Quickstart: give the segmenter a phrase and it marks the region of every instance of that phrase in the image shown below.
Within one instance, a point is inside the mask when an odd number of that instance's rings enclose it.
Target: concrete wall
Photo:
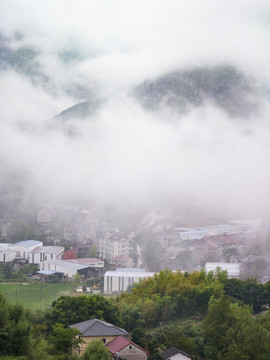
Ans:
[[[120,357],[124,359],[131,360],[147,360],[147,356],[146,352],[145,352],[139,348],[131,344],[131,345],[126,346],[125,348],[118,352]]]

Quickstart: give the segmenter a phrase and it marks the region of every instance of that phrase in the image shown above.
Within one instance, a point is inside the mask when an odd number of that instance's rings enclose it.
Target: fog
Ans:
[[[2,0],[0,4],[0,23],[2,58],[0,76],[1,87],[0,102],[0,145],[1,187],[6,189],[15,173],[21,180],[26,193],[45,201],[90,201],[94,199],[107,203],[118,200],[137,205],[165,202],[169,204],[188,203],[224,213],[228,217],[268,217],[270,208],[270,164],[269,160],[270,146],[269,98],[270,56],[269,38],[270,22],[270,6],[268,1],[152,1],[66,1]],[[179,111],[164,102],[156,109],[147,109],[134,94],[134,89],[175,71],[202,68],[210,69],[222,66],[230,66],[243,74],[254,90],[250,96],[256,108],[245,116],[231,115],[208,98],[196,107],[189,103],[185,111]],[[55,116],[72,106],[87,101],[98,104],[86,116],[74,115],[67,120]]]

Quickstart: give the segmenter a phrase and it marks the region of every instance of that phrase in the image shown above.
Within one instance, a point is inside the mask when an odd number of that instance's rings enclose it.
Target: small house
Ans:
[[[191,359],[191,356],[186,353],[175,347],[171,347],[160,354],[161,358],[165,360],[187,360]]]
[[[122,336],[119,336],[114,339],[105,345],[109,350],[113,358],[113,359],[122,358],[120,359],[131,360],[147,360],[148,355],[147,351],[142,348],[130,340]]]
[[[127,336],[128,334],[125,330],[104,321],[98,320],[100,319],[92,319],[77,323],[70,325],[70,328],[76,328],[82,333],[78,336],[84,341],[79,344],[78,355],[83,354],[87,347],[89,343],[95,340],[102,340],[105,345],[113,340],[119,336],[124,335],[122,336]]]

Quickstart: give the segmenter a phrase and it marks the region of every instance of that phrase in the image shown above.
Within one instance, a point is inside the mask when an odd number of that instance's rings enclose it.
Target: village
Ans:
[[[77,291],[84,292],[109,294],[130,291],[134,284],[145,278],[152,277],[161,270],[168,268],[173,271],[190,272],[205,269],[206,273],[218,269],[226,271],[229,278],[245,279],[250,278],[257,278],[258,282],[264,284],[270,280],[269,232],[261,220],[236,220],[221,224],[188,227],[176,226],[159,219],[152,221],[151,217],[140,223],[137,229],[130,231],[122,229],[118,222],[100,222],[87,208],[75,207],[63,208],[59,211],[54,208],[42,207],[36,211],[36,226],[38,236],[34,239],[19,239],[10,243],[9,231],[12,224],[1,224],[0,263],[7,264],[18,270],[21,265],[28,263],[36,266],[36,271],[28,276],[33,280],[48,282],[63,282],[79,280]],[[62,236],[55,236],[60,233],[62,225]]]

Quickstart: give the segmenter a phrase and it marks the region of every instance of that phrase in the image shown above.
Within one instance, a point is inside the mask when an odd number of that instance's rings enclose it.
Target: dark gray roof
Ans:
[[[187,356],[189,358],[191,358],[191,356],[186,353],[175,347],[172,347],[166,350],[162,353],[160,355],[163,359],[167,359],[174,355],[179,353],[180,354]]]
[[[81,332],[83,336],[111,336],[128,335],[128,334],[125,330],[115,326],[111,324],[94,318],[89,320],[77,323],[70,325],[71,328],[75,328],[75,327]]]

